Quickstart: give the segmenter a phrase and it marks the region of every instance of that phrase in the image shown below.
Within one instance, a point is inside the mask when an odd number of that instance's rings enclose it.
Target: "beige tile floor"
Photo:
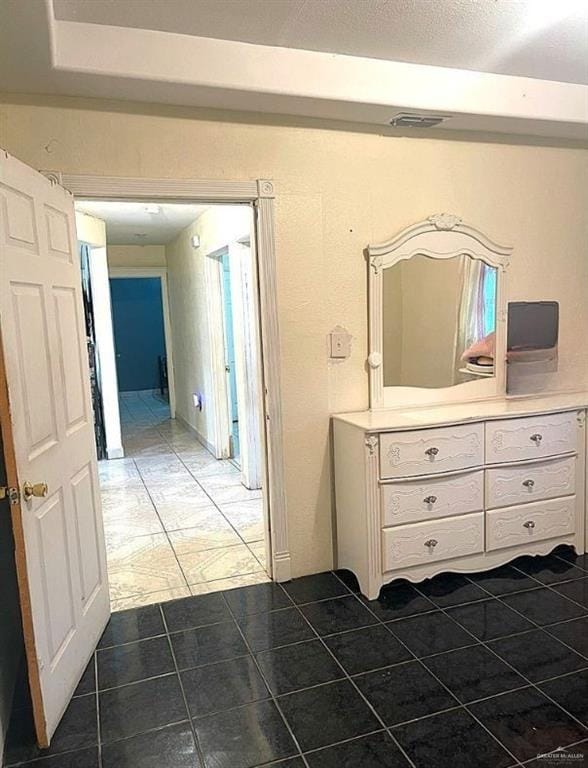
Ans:
[[[122,393],[121,398],[121,417],[125,459],[99,462],[99,469],[107,550],[112,609],[119,610],[181,597],[267,581],[262,503],[262,491],[250,491],[241,484],[239,471],[231,462],[216,460],[181,423],[170,419],[167,403],[149,393]]]

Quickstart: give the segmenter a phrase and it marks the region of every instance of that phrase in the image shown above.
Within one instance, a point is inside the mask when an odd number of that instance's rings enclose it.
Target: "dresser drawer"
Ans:
[[[409,432],[381,434],[380,439],[380,473],[382,478],[409,477],[476,467],[483,465],[484,437],[484,424],[476,423],[435,429],[427,429]]]
[[[566,413],[552,414],[506,420],[490,421],[486,424],[486,463],[506,462],[551,456],[576,450],[577,421],[575,411]]]
[[[407,480],[381,485],[382,515],[382,525],[387,526],[397,525],[457,515],[482,510],[484,505],[484,472],[480,470],[447,477],[432,477],[425,480]]]
[[[484,552],[484,512],[479,512],[457,517],[449,517],[441,520],[424,522],[384,529],[382,533],[383,557],[383,569],[389,571]]]
[[[555,538],[575,532],[575,510],[576,500],[574,496],[563,498],[538,502],[486,512],[486,547],[487,551],[510,547],[547,539]]]
[[[575,493],[576,457],[568,457],[518,466],[499,467],[488,469],[486,473],[486,504],[487,508],[503,507],[571,495]]]

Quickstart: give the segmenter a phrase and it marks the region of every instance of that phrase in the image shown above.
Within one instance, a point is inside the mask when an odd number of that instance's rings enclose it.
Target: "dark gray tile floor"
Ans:
[[[285,585],[263,584],[114,614],[88,667],[48,751],[35,747],[26,697],[21,697],[9,731],[5,765],[26,768],[357,768],[541,768],[588,765],[588,561],[562,547],[546,558],[524,558],[490,572],[465,576],[446,574],[413,586],[405,582],[385,587],[377,601],[362,598],[350,573],[328,573],[302,578]]]

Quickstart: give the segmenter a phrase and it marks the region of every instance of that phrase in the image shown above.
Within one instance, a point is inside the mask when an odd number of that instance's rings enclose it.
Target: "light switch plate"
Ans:
[[[351,350],[351,337],[347,330],[341,327],[337,327],[332,330],[329,337],[330,345],[330,359],[346,359],[350,356]]]

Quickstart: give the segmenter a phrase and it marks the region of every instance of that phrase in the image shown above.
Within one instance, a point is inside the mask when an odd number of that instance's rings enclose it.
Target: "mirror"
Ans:
[[[444,388],[482,378],[494,378],[497,301],[497,269],[481,260],[463,253],[447,258],[434,258],[418,254],[382,269],[383,331],[382,345],[383,385],[428,388]]]

